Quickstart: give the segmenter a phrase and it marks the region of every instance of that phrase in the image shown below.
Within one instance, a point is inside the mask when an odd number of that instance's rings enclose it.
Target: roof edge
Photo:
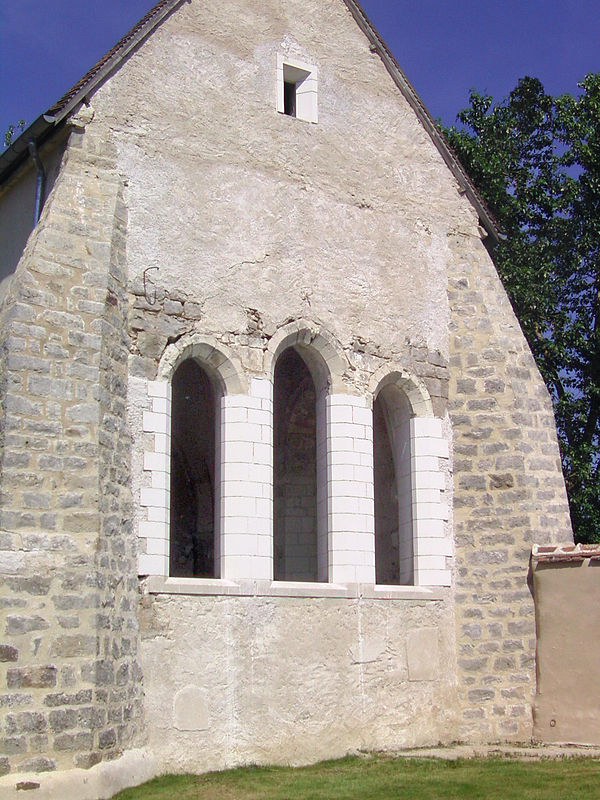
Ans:
[[[345,4],[374,49],[378,53],[390,75],[415,113],[457,181],[461,189],[466,195],[477,212],[481,223],[488,234],[496,243],[503,237],[491,213],[456,155],[436,125],[430,113],[379,33],[357,0],[344,0]]]
[[[0,156],[0,185],[28,158],[28,143],[32,140],[39,144],[49,138],[74,109],[123,61],[130,52],[149,36],[152,31],[179,5],[190,0],[161,0],[135,25],[72,87],[54,104],[29,125]]]

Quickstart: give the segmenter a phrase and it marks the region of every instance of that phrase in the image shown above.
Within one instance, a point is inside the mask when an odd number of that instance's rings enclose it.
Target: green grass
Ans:
[[[600,796],[600,759],[578,758],[524,762],[501,758],[444,760],[430,759],[397,759],[375,756],[366,758],[352,757],[301,768],[265,767],[251,767],[197,776],[166,776],[118,793],[112,800],[363,800],[484,800],[598,800]]]

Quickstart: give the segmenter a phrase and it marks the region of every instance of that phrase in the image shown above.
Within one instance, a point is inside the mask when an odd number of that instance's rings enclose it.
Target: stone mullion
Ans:
[[[372,411],[368,406],[366,398],[343,394],[332,394],[327,397],[327,428],[328,450],[327,479],[329,530],[329,580],[334,583],[367,584],[375,585],[374,493],[373,482],[373,430]]]

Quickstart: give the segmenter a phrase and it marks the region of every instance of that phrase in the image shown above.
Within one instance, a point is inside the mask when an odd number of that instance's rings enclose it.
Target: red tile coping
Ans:
[[[534,562],[541,563],[582,562],[587,560],[600,562],[600,544],[564,544],[560,545],[534,545],[532,549],[532,558]]]

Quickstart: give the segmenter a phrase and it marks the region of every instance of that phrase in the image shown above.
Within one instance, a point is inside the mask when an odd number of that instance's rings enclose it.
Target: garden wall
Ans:
[[[600,545],[566,545],[561,547],[534,547],[532,560],[537,632],[537,692],[534,707],[534,737],[545,742],[600,744],[600,665],[597,634],[600,627]]]

